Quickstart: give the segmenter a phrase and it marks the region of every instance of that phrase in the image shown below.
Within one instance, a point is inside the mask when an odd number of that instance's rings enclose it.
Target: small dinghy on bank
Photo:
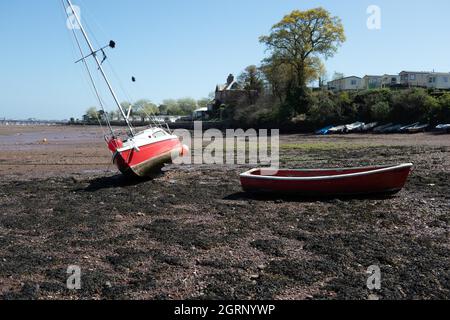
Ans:
[[[435,129],[437,133],[450,133],[450,124],[441,124],[437,126],[436,125]]]
[[[247,192],[257,192],[294,195],[310,197],[351,196],[378,194],[395,194],[402,190],[406,182],[412,168],[413,164],[409,163],[395,166],[368,167],[362,168],[332,169],[308,170],[281,170],[266,168],[268,169],[254,169],[244,173],[240,177],[243,189]]]

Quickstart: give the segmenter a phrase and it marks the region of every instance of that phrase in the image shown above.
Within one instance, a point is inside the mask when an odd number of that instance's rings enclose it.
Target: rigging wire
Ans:
[[[83,0],[79,0],[80,4],[83,4],[83,10],[84,14],[88,17],[90,22],[87,22],[84,18],[83,24],[88,30],[94,40],[97,47],[101,47],[100,43],[96,37],[91,26],[94,24],[97,30],[98,29],[104,36],[108,37],[109,36],[105,30],[93,15],[91,15],[89,11],[85,5]],[[106,60],[106,64],[111,72],[116,83],[120,89],[120,90],[129,103],[132,104],[137,101],[134,98],[125,87],[121,79],[109,60]],[[160,123],[156,121],[156,114],[152,112],[150,114],[143,109],[145,115],[149,118],[151,124],[156,127],[161,127]]]
[[[83,61],[86,67],[89,77],[91,83],[95,91],[95,95],[99,101],[103,111],[103,114],[106,120],[107,124],[111,131],[113,136],[114,134],[106,111],[104,102],[101,97],[87,63],[84,58]],[[133,103],[134,99],[130,95],[128,91],[124,87],[123,83],[115,70],[109,60],[106,60],[106,64],[110,70],[119,86],[121,91],[130,103]],[[157,127],[162,128],[161,123],[156,120],[156,114],[153,112],[148,112],[145,110],[141,110],[150,121],[150,127]],[[81,23],[86,27],[90,33],[97,47],[101,47],[89,23],[84,18]],[[92,20],[97,27],[103,34],[107,34],[106,33],[99,23],[97,23],[95,18],[92,17]],[[72,30],[77,43],[79,49],[83,57],[83,52],[79,41],[74,30]],[[91,16],[88,12],[87,8],[82,0],[78,1],[83,4],[83,11],[85,16]],[[100,76],[100,72],[98,69],[95,73],[98,82]],[[66,14],[67,16],[68,14],[64,4],[64,0],[61,0]]]
[[[107,86],[116,105],[122,114],[129,129],[129,135],[133,137],[135,136],[134,131],[122,107],[121,106],[116,94],[99,60],[95,54],[94,47],[89,39],[85,29],[81,22],[81,21],[72,4],[70,0],[66,0],[76,20],[80,24],[80,28],[84,38],[85,38],[87,46],[88,46],[91,53],[94,57],[94,59],[97,65],[98,69],[103,77]],[[112,44],[111,47],[115,47],[115,44]],[[110,43],[114,43],[111,40]]]
[[[88,65],[85,58],[84,60],[83,58],[83,63],[89,76],[92,85],[95,91],[95,93],[98,99],[98,101],[103,112],[103,115],[106,121],[107,125],[111,132],[112,136],[114,136],[114,133],[112,128],[107,114],[101,97],[96,84],[93,78]],[[74,29],[72,29],[72,32],[76,41],[76,43],[82,57],[84,56],[83,50]],[[70,17],[65,7],[64,2],[65,1],[61,0],[62,5],[64,9],[68,19],[70,19]],[[97,113],[96,112],[96,117],[98,121],[103,132],[104,134],[103,126],[101,122],[101,119],[99,118]]]
[[[120,89],[121,92],[126,98],[130,103],[132,105],[134,100],[131,98],[117,74],[112,66],[112,65],[109,60],[106,60],[104,67],[106,66],[110,67],[108,69],[110,70],[116,83]],[[98,40],[95,35],[95,33],[91,27],[91,24],[84,19],[83,20],[83,24],[90,34],[94,41],[93,40],[94,44],[98,47],[102,47],[101,46]],[[96,22],[96,19],[91,16],[88,12],[88,10],[84,8],[85,6],[83,8],[84,15],[88,16],[90,20],[92,20],[97,27],[97,28],[101,30],[103,34],[106,34],[100,24]],[[96,77],[100,77],[100,73],[97,69]],[[79,2],[84,4],[84,2],[80,0]]]
[[[80,72],[81,75],[84,80],[84,84],[87,90],[90,91],[93,96],[96,100],[102,97],[99,95],[97,96],[93,89],[90,81],[87,76],[85,72]],[[75,54],[78,50],[73,42],[73,40],[72,36],[68,33],[66,33],[71,44],[72,50],[72,55],[74,60],[78,58],[78,54]],[[62,21],[64,21],[64,23],[67,23],[67,17],[68,17],[65,5],[63,1],[62,2],[62,8],[64,12],[64,14],[61,13]],[[100,126],[104,136],[106,136],[106,133],[101,122],[100,122],[97,114],[96,113],[96,118],[99,123]]]

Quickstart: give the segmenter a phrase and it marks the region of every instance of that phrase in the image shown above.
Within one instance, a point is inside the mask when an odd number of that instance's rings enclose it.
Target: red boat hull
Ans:
[[[150,175],[161,168],[165,164],[172,162],[173,157],[182,156],[185,149],[179,139],[174,138],[153,143],[139,147],[139,149],[132,149],[120,152],[116,151],[113,158],[113,161],[122,173],[128,175],[134,175],[143,177]]]
[[[248,192],[264,192],[290,194],[295,194],[305,196],[321,196],[383,194],[393,194],[399,192],[404,186],[412,168],[412,164],[405,164],[400,166],[341,169],[315,170],[279,170],[269,175],[264,173],[265,170],[255,169],[241,175],[241,183],[244,190]]]

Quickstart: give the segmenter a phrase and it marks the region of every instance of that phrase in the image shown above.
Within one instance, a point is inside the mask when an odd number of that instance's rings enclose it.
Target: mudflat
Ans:
[[[254,197],[241,192],[239,174],[249,168],[245,166],[189,165],[168,165],[160,176],[147,180],[128,180],[117,173],[103,139],[101,130],[95,127],[0,127],[0,299],[354,299],[450,299],[450,239],[449,235],[450,193],[450,136],[425,134],[409,135],[354,135],[323,137],[300,135],[280,136],[280,154],[283,168],[319,168],[414,162],[414,169],[404,190],[396,196],[359,199],[307,199]],[[367,268],[373,265],[381,267],[381,289],[373,292],[367,288]],[[67,290],[67,267],[73,265],[81,267],[81,290]]]

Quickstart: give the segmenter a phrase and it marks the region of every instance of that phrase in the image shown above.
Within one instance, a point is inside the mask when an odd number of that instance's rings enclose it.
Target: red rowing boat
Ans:
[[[253,169],[245,173],[241,174],[240,178],[243,189],[248,192],[264,192],[288,194],[294,194],[304,196],[335,196],[356,195],[379,194],[395,194],[402,190],[413,166],[414,165],[409,163],[395,166],[385,166],[358,168],[336,169],[304,170]]]

